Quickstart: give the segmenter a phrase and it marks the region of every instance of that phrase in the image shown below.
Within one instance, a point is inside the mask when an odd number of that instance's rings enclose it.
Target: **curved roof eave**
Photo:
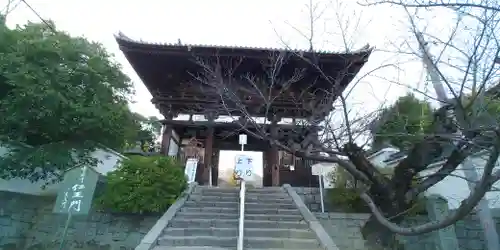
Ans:
[[[237,45],[232,46],[224,45],[193,44],[175,43],[158,43],[132,39],[121,32],[117,32],[119,33],[114,35],[116,40],[120,47],[125,47],[133,45],[145,46],[143,48],[157,49],[170,47],[173,48],[177,47],[188,48],[189,51],[191,47],[192,48],[233,49],[242,50],[269,51],[284,52],[288,52],[302,54],[311,53],[310,51],[306,50],[288,48],[258,47],[239,46]],[[314,53],[321,55],[335,55],[339,56],[343,55],[350,56],[362,56],[366,62],[369,56],[375,48],[367,44],[359,49],[347,52],[337,52],[325,50],[323,51],[314,51]]]

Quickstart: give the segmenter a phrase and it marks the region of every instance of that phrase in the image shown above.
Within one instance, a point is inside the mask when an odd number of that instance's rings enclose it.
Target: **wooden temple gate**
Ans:
[[[267,133],[261,137],[269,137],[281,141],[293,141],[299,144],[302,139],[297,129],[305,128],[310,135],[318,137],[319,128],[317,121],[324,119],[333,109],[333,98],[325,93],[341,93],[364,64],[371,51],[361,51],[348,54],[324,53],[305,51],[287,51],[276,49],[262,49],[233,47],[199,46],[172,44],[150,44],[133,40],[121,34],[116,39],[125,56],[153,96],[152,101],[164,117],[161,150],[164,154],[168,154],[172,143],[176,143],[185,155],[194,154],[200,159],[199,175],[196,180],[202,184],[208,184],[210,168],[217,174],[219,150],[239,150],[238,137],[243,127],[236,122],[218,122],[217,118],[223,115],[242,118],[239,122],[243,122],[250,117],[266,118],[270,123],[258,125]],[[295,158],[294,164],[284,164],[278,147],[268,141],[249,136],[246,150],[264,152],[264,186],[276,186],[288,183],[294,186],[316,186],[317,182],[311,174],[312,162]],[[296,79],[285,84],[270,84],[267,80],[269,67],[266,63],[277,58],[286,58],[274,80],[287,79]],[[220,95],[220,89],[230,87],[239,98],[247,111],[243,117],[241,110],[233,109],[231,102],[223,104]],[[283,118],[314,120],[314,125],[280,124]],[[270,105],[263,105],[258,93],[278,93]],[[312,65],[311,61],[321,65],[329,74],[327,78]],[[259,81],[259,92],[248,80],[249,74]],[[212,76],[206,76],[207,70],[212,68],[218,72],[217,79]],[[327,109],[319,112],[316,108],[319,99]],[[194,120],[193,115],[204,115],[204,121]],[[184,120],[176,119],[180,115],[188,115],[190,119]],[[212,174],[212,183],[216,184],[217,180],[216,174]],[[209,84],[218,81],[225,83],[217,86]],[[297,72],[301,72],[301,76],[297,78]],[[189,138],[187,143],[182,142]]]

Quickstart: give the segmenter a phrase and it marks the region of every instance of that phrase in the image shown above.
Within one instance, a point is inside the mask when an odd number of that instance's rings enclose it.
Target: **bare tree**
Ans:
[[[420,53],[428,71],[438,99],[442,106],[448,106],[455,120],[458,129],[465,138],[479,130],[487,134],[492,134],[483,129],[496,130],[498,125],[498,116],[492,116],[488,110],[491,106],[491,96],[495,96],[496,87],[499,83],[497,63],[500,49],[498,39],[500,15],[498,10],[499,2],[495,0],[491,1],[460,2],[448,1],[433,2],[429,1],[389,1],[366,2],[367,5],[388,4],[402,7],[408,15],[411,32],[415,36]],[[430,9],[447,10],[455,19],[449,37],[440,37],[435,34],[421,32],[418,23],[418,11]],[[492,218],[488,201],[484,197],[477,202],[477,209],[482,226],[484,230],[488,249],[495,250],[500,248],[498,237],[495,226],[491,224]],[[478,176],[472,162],[466,159],[462,164],[465,174],[469,181],[470,190],[476,190],[483,179]],[[429,43],[440,49],[436,57],[432,57],[427,48]],[[481,144],[485,136],[478,136],[476,143]],[[488,136],[488,142],[496,141],[496,136]],[[495,149],[483,144],[486,148],[493,150],[490,156],[494,155]],[[468,101],[462,102],[464,95],[468,95]],[[485,100],[489,93],[490,100]],[[453,98],[448,98],[448,92]]]
[[[359,50],[352,50],[338,57],[340,68],[334,72],[330,69],[323,68],[321,61],[322,54],[313,50],[314,23],[311,21],[311,32],[306,36],[311,45],[309,51],[286,50],[270,53],[267,60],[262,61],[262,67],[267,74],[264,78],[250,73],[242,75],[237,73],[238,67],[245,58],[231,59],[220,56],[216,62],[197,58],[197,62],[204,70],[204,74],[193,75],[194,79],[206,86],[206,91],[219,97],[221,106],[214,107],[216,112],[222,112],[230,116],[238,113],[239,119],[234,118],[249,135],[265,140],[285,151],[306,159],[336,163],[366,187],[360,197],[367,203],[373,214],[361,231],[371,244],[390,245],[393,241],[393,234],[414,235],[430,232],[453,224],[471,213],[482,198],[500,178],[500,170],[494,170],[500,151],[500,131],[498,117],[493,117],[487,111],[492,102],[485,90],[498,83],[498,68],[494,65],[500,49],[497,5],[485,1],[485,7],[477,7],[470,4],[449,4],[457,23],[450,35],[445,39],[427,34],[422,34],[440,46],[441,52],[434,58],[417,51],[421,41],[408,42],[410,52],[398,51],[428,57],[445,85],[445,90],[453,96],[435,111],[430,133],[411,147],[405,159],[398,163],[392,176],[386,176],[368,160],[358,136],[365,135],[373,114],[361,116],[351,113],[347,98],[351,92],[345,90],[345,81],[350,81],[360,68],[353,69],[367,61],[374,48],[366,46]],[[401,225],[404,216],[420,195],[452,173],[472,154],[479,151],[487,151],[488,157],[481,169],[480,178],[476,183],[468,198],[464,199],[458,209],[442,220],[406,227]],[[294,122],[294,134],[284,138],[267,128],[270,121],[254,118],[255,111],[264,111],[264,118],[281,119],[280,114],[274,105],[285,99],[293,103],[307,114],[307,119]],[[444,162],[435,172],[424,177],[420,176],[435,159],[436,152],[444,156]],[[358,75],[352,85],[379,69],[394,66],[389,64],[380,66],[362,75]],[[299,65],[292,74],[285,74],[283,68],[292,63]],[[411,31],[416,34],[415,14],[409,13]],[[310,85],[299,92],[292,86],[308,81]],[[465,8],[479,8],[480,11],[465,11]],[[404,6],[404,3],[387,2]],[[433,93],[423,93],[431,97]],[[320,82],[325,84],[315,87]]]
[[[15,0],[7,0],[7,2],[3,8],[1,9],[0,10],[0,18],[3,20],[0,20],[1,22],[5,22],[8,16],[11,12],[15,10],[22,1],[17,1],[17,3],[15,3]]]

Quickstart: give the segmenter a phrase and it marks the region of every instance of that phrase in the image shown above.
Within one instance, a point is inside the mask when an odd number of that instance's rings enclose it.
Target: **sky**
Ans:
[[[104,1],[88,0],[84,1],[68,0],[26,0],[42,18],[54,20],[57,28],[76,36],[84,36],[91,40],[100,42],[114,55],[116,60],[122,64],[124,72],[132,79],[136,91],[131,109],[146,116],[161,116],[150,102],[151,96],[118,48],[114,35],[121,31],[130,38],[159,43],[176,43],[179,39],[185,44],[199,44],[230,45],[258,47],[278,47],[309,48],[309,44],[303,35],[309,32],[310,17],[307,5],[310,0],[254,0],[250,1],[238,0],[154,0],[128,1],[108,0]],[[389,6],[365,7],[359,5],[354,1],[345,1],[341,5],[334,1],[314,1],[318,6],[314,15],[317,20],[314,23],[314,46],[316,50],[346,51],[346,47],[342,37],[348,37],[347,49],[354,50],[368,44],[378,49],[370,58],[360,74],[357,81],[351,85],[352,90],[348,97],[350,108],[359,113],[377,109],[381,104],[391,103],[408,90],[408,86],[418,86],[425,79],[422,64],[417,58],[407,58],[384,51],[393,51],[401,42],[413,39],[409,34],[405,14],[400,8]],[[10,27],[24,24],[29,21],[39,22],[41,20],[24,3],[20,3],[8,16],[7,23]],[[439,13],[430,13],[423,22],[435,20]],[[365,74],[385,64],[394,64],[363,77]],[[447,27],[443,18],[438,26]],[[395,80],[404,84],[394,84]],[[439,28],[435,28],[436,32],[440,32]]]

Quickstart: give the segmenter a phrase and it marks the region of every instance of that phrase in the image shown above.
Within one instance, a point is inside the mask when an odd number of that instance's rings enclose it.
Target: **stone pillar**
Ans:
[[[432,233],[433,235],[435,245],[437,250],[454,250],[459,249],[459,247],[454,224],[445,228],[436,231]],[[449,208],[447,200],[441,196],[433,194],[427,197],[427,208],[429,217],[431,221],[441,220],[446,217],[449,213]]]

